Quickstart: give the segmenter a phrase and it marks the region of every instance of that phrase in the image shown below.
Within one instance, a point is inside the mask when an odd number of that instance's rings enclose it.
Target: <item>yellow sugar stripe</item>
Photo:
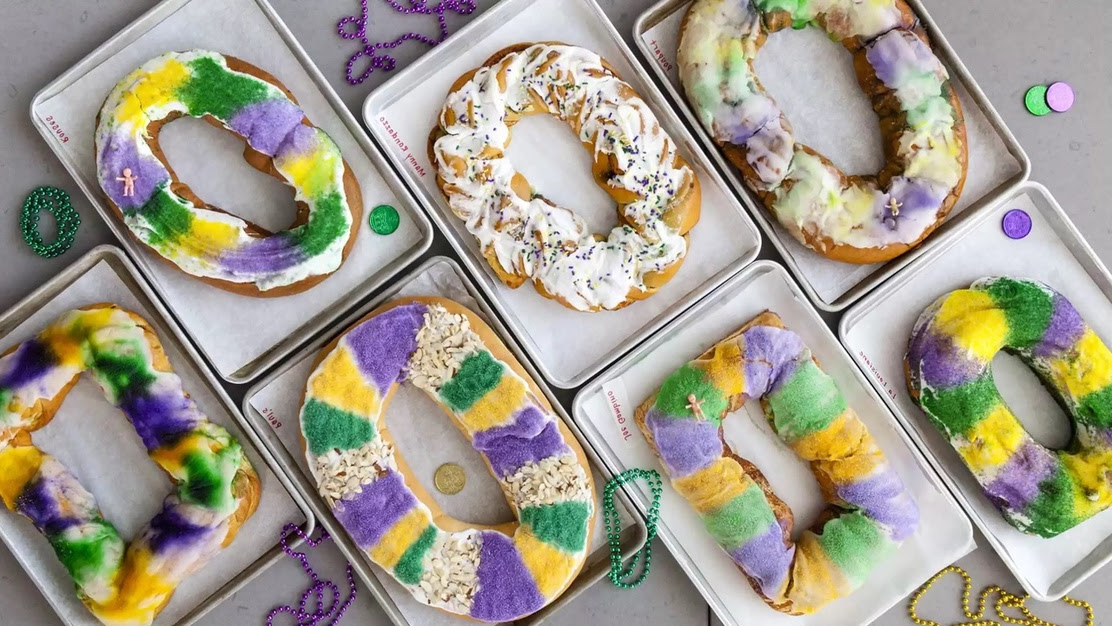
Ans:
[[[221,221],[200,219],[196,217],[190,223],[191,237],[190,247],[202,254],[214,254],[234,248],[239,240],[240,229],[233,225]]]
[[[159,575],[159,570],[152,561],[152,556],[148,548],[136,548],[128,550],[120,580],[120,589],[112,600],[99,605],[90,604],[89,609],[106,623],[121,624],[143,624],[150,623],[161,608],[162,604],[174,591],[178,581],[167,579]]]
[[[29,446],[11,447],[0,450],[0,497],[9,509],[14,510],[16,498],[21,494],[25,487],[37,474],[42,461],[43,454],[35,447]]]
[[[419,538],[431,521],[426,512],[423,508],[417,507],[404,516],[389,529],[368,553],[377,564],[386,569],[391,570],[395,567],[407,549]]]
[[[176,59],[167,59],[165,63],[155,71],[145,74],[139,74],[128,92],[123,95],[114,112],[116,123],[132,125],[131,131],[136,134],[145,132],[148,120],[145,114],[146,110],[163,107],[177,100],[176,91],[189,77],[189,72],[185,65]]]
[[[321,363],[309,384],[309,395],[332,406],[356,415],[371,417],[376,415],[380,407],[380,399],[377,389],[364,378],[347,346],[339,345]]]
[[[458,416],[460,421],[469,432],[474,433],[509,424],[512,420],[515,412],[525,404],[527,397],[525,384],[519,378],[506,371],[496,387],[489,391],[466,411]]]
[[[675,480],[671,483],[676,489],[699,513],[703,514],[719,509],[746,490],[752,484],[752,480],[744,473],[740,465],[731,458],[722,457],[706,467],[690,475]]]
[[[848,408],[834,419],[822,430],[807,434],[794,441],[790,446],[797,456],[806,461],[822,459],[836,460],[845,458],[860,446],[863,439],[870,436],[866,428],[852,408]]]
[[[1101,451],[1081,452],[1074,454],[1059,454],[1067,473],[1071,476],[1074,487],[1074,512],[1080,519],[1085,519],[1102,511],[1112,505],[1112,490],[1109,485],[1109,480],[1112,476],[1112,451],[1105,450]]]
[[[1112,384],[1112,354],[1091,328],[1086,330],[1079,340],[1075,350],[1061,357],[1050,361],[1051,374],[1058,387],[1066,389],[1076,401],[1087,395],[1104,389]]]
[[[793,610],[805,613],[812,613],[834,599],[846,595],[851,591],[849,581],[823,550],[817,536],[812,531],[805,531],[796,544],[796,555],[793,564],[791,579],[792,583],[786,594],[791,601]]]
[[[1008,336],[1009,328],[1004,311],[998,308],[992,297],[987,291],[970,290],[960,290],[952,293],[946,298],[935,317],[933,322],[934,328],[951,336],[957,345],[964,348],[977,358],[985,362],[990,361],[1004,345]]]
[[[525,564],[536,581],[539,590],[544,597],[551,598],[562,589],[567,582],[576,564],[576,560],[574,556],[542,541],[525,528],[520,528],[514,537],[514,542],[521,554]]]
[[[1004,465],[1022,446],[1027,438],[1026,431],[1007,407],[1002,405],[992,410],[985,418],[975,424],[968,434],[966,440],[960,443],[955,442],[955,446],[969,468],[974,471],[991,469]]]
[[[728,397],[742,393],[745,389],[744,368],[741,349],[737,341],[731,341],[717,345],[710,360],[704,361],[695,361],[694,367],[703,371],[708,383],[712,384]]]

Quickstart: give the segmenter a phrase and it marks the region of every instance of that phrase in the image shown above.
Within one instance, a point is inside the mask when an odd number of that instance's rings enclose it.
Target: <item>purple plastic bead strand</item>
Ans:
[[[442,0],[434,7],[429,7],[426,0],[408,0],[410,6],[406,7],[396,0],[383,0],[396,11],[404,15],[417,14],[436,15],[439,25],[440,35],[437,40],[415,32],[406,33],[393,40],[387,41],[371,42],[367,34],[367,28],[369,21],[369,9],[367,0],[361,0],[361,16],[350,15],[340,19],[337,25],[337,32],[344,39],[361,41],[364,46],[347,61],[346,78],[350,85],[358,85],[365,81],[375,69],[392,70],[396,67],[396,59],[388,53],[378,51],[395,48],[406,41],[417,40],[433,48],[445,40],[449,35],[445,13],[449,10],[461,15],[468,15],[476,9],[476,0]],[[365,71],[358,76],[354,75],[354,67],[357,61],[364,56],[370,59]],[[354,33],[348,30],[348,24],[354,24],[357,29]]]
[[[297,610],[289,605],[278,606],[269,613],[266,622],[267,626],[274,626],[274,620],[280,613],[289,613],[297,622],[297,626],[316,626],[325,620],[331,619],[330,626],[338,625],[356,596],[356,587],[351,565],[347,563],[346,574],[349,585],[349,597],[340,605],[340,588],[332,581],[322,581],[309,564],[307,556],[304,552],[295,552],[288,545],[289,538],[295,534],[305,541],[310,548],[314,548],[330,538],[329,534],[322,529],[320,539],[314,540],[308,536],[296,525],[291,523],[284,526],[280,543],[283,551],[289,556],[299,561],[307,575],[313,580],[313,584],[302,593]],[[306,610],[310,597],[315,595],[317,599],[315,610],[311,613]],[[332,590],[332,602],[325,611],[325,589]]]

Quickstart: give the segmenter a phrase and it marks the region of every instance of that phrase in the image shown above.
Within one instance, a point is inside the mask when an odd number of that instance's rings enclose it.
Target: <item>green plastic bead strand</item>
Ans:
[[[656,537],[659,518],[659,505],[662,492],[662,483],[659,473],[654,470],[646,470],[635,468],[625,471],[608,481],[604,489],[603,504],[604,524],[608,539],[610,552],[610,571],[607,576],[613,584],[622,589],[632,589],[642,584],[646,579],[651,569],[652,551],[652,543]],[[620,533],[621,526],[618,514],[614,504],[614,492],[623,485],[641,479],[649,483],[652,495],[652,502],[649,508],[646,521],[647,536],[644,544],[633,556],[628,566],[623,568],[622,563]],[[634,581],[629,580],[643,556],[642,570]]]
[[[19,221],[22,237],[36,255],[46,258],[53,258],[67,251],[73,245],[80,222],[80,217],[70,202],[69,195],[63,190],[54,187],[42,186],[32,191],[24,202]],[[44,211],[53,215],[57,226],[57,235],[55,241],[49,244],[45,243],[38,229],[40,214]]]

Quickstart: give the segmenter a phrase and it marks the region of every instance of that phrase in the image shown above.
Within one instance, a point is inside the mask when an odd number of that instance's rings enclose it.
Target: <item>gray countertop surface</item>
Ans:
[[[1112,222],[1106,203],[1112,195],[1112,176],[1100,169],[1112,161],[1112,80],[1111,10],[1094,3],[1023,0],[924,0],[926,6],[1029,154],[1033,163],[1032,179],[1046,184],[1107,265],[1112,261]],[[91,247],[114,240],[79,189],[28,121],[28,106],[35,92],[155,4],[150,0],[3,0],[0,4],[0,156],[0,225],[0,287],[0,311],[10,306]],[[601,582],[549,621],[554,626],[629,622],[694,626],[718,622],[667,551],[659,549],[647,584],[633,591],[621,591]],[[391,74],[379,71],[357,88],[345,84],[343,65],[358,46],[335,35],[337,19],[360,10],[358,0],[271,0],[293,32],[356,115],[365,96]],[[23,195],[42,183],[66,188],[84,220],[73,251],[52,261],[35,257],[19,236],[17,221]],[[202,624],[261,624],[272,607],[295,601],[308,582],[297,563],[285,558],[204,617]],[[0,625],[56,624],[56,616],[7,549],[0,546]],[[1024,112],[1023,95],[1029,85],[1067,80],[1077,91],[1077,104],[1068,114],[1036,118]],[[979,548],[958,563],[971,573],[976,588],[995,583],[1019,593],[1020,586],[979,535]],[[411,30],[434,35],[437,27],[433,16],[398,16],[380,0],[371,0],[372,32],[386,39]],[[960,620],[960,585],[955,575],[922,600],[920,616],[946,623]],[[1104,568],[1070,594],[1094,604],[1098,623],[1112,623],[1112,598],[1099,590],[1112,582],[1112,568]],[[635,18],[651,4],[650,0],[599,0],[618,30],[630,39]],[[349,624],[386,624],[386,618],[367,592],[361,591],[344,621]],[[330,544],[311,551],[311,559],[324,578],[343,580],[343,559]],[[1037,614],[1056,622],[1075,625],[1084,622],[1079,608],[1031,603]],[[909,623],[906,602],[900,602],[875,623],[887,626]],[[397,49],[400,68],[428,49],[411,41]],[[454,30],[471,18],[449,14],[448,23]],[[431,253],[451,253],[446,243],[439,238]],[[478,0],[480,10],[490,7],[492,0]],[[293,623],[286,615],[275,623]],[[760,624],[756,614],[748,624]]]

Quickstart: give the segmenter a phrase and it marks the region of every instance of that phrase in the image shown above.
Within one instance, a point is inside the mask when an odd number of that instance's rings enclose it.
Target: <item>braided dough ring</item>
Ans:
[[[453,301],[437,298],[412,298],[391,302],[366,317],[322,350],[307,383],[300,419],[307,459],[323,498],[356,544],[421,602],[446,611],[488,622],[512,621],[536,612],[557,598],[577,576],[586,558],[595,513],[592,477],[582,449],[517,360],[478,316]],[[467,523],[447,516],[420,485],[393,444],[384,419],[393,392],[407,380],[434,399],[483,457],[498,480],[518,521],[492,526]]]
[[[259,499],[260,481],[239,443],[225,429],[208,421],[181,386],[155,333],[142,317],[113,305],[101,304],[65,313],[33,339],[12,348],[0,359],[0,496],[8,509],[27,517],[48,540],[76,584],[78,597],[103,624],[149,625],[168,602],[178,585],[234,539],[240,527],[254,512]],[[128,545],[102,516],[94,498],[63,464],[33,445],[30,433],[48,424],[79,376],[87,371],[96,379],[109,401],[122,410],[135,429],[153,459],[177,486],[148,524]]]
[[[942,296],[923,312],[914,327],[905,362],[908,387],[913,398],[963,459],[988,498],[1017,530],[1045,537],[1056,536],[1112,506],[1112,353],[1066,298],[1039,282],[999,277],[983,279],[966,288]],[[1064,408],[1073,428],[1073,440],[1065,450],[1048,450],[1029,435],[995,387],[991,363],[1000,350],[1013,354],[1033,370]]]
[[[363,212],[360,187],[333,140],[308,120],[291,93],[273,76],[239,59],[207,51],[195,50],[187,52],[171,52],[150,60],[120,81],[108,96],[97,118],[95,141],[98,180],[112,208],[138,240],[184,272],[223,289],[248,296],[281,296],[305,291],[338,270],[354,244]],[[289,229],[273,233],[204,202],[176,177],[158,143],[162,126],[184,115],[201,118],[246,140],[244,158],[251,166],[282,181],[294,190],[298,214]]]
[[[876,263],[898,257],[926,238],[947,216],[963,190],[967,171],[967,141],[962,109],[942,63],[935,55],[925,32],[904,0],[803,0],[787,3],[776,0],[697,0],[685,15],[678,52],[679,71],[688,98],[701,122],[764,205],[798,241],[830,259],[852,263]],[[758,79],[752,66],[769,33],[813,23],[853,53],[858,80],[879,118],[887,163],[877,175],[848,177],[827,158],[795,140],[790,124]]]
[[[635,412],[635,420],[671,479],[672,486],[696,509],[711,536],[732,558],[757,593],[775,610],[792,614],[810,614],[861,586],[871,571],[916,530],[919,518],[917,506],[871,435],[798,335],[785,328],[777,315],[767,311],[669,377]],[[775,495],[760,470],[734,453],[724,444],[721,423],[728,413],[739,409],[750,399],[759,399],[777,437],[811,467],[828,505],[813,527],[792,542],[793,512]]]
[[[522,43],[497,52],[480,67],[461,76],[451,88],[429,143],[429,155],[437,170],[437,182],[452,212],[464,221],[497,277],[513,289],[531,279],[539,293],[580,311],[614,310],[651,295],[675,275],[688,251],[688,231],[698,222],[701,199],[699,181],[645,102],[599,55],[582,48],[556,43]],[[560,207],[535,192],[505,156],[513,125],[524,116],[550,113],[568,124],[592,156],[594,181],[616,201],[619,224],[606,236],[591,233],[585,221],[570,209]]]

